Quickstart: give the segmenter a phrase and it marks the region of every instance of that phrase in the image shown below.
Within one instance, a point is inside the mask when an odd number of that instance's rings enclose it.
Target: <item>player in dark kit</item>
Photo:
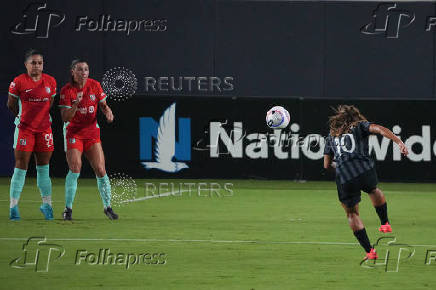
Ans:
[[[339,105],[335,111],[335,115],[329,118],[330,133],[326,140],[324,155],[324,169],[335,169],[336,173],[336,181],[339,199],[346,212],[349,224],[359,242],[366,252],[366,259],[378,259],[376,251],[372,248],[363,223],[359,216],[359,209],[358,205],[361,200],[361,190],[368,193],[374,207],[381,221],[381,225],[379,231],[386,233],[392,231],[388,218],[386,200],[384,194],[377,186],[378,181],[374,162],[369,155],[369,144],[368,137],[372,134],[379,134],[392,140],[400,147],[400,152],[405,155],[408,155],[408,150],[404,143],[388,129],[382,126],[368,122],[355,106]]]

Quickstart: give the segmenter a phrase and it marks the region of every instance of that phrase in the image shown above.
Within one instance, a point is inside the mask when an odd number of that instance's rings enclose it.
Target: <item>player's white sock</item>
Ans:
[[[12,208],[18,204],[19,199],[11,198],[10,199],[10,208]]]
[[[42,199],[43,203],[46,203],[50,205],[51,206],[52,206],[51,195],[47,195],[49,196],[42,196]]]

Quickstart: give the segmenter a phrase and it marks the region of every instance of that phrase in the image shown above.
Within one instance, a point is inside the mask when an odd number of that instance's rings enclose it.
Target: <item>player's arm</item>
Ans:
[[[405,144],[390,130],[389,129],[379,125],[375,124],[371,124],[369,128],[369,132],[373,134],[379,134],[385,137],[390,139],[397,144],[400,148],[400,152],[405,155],[408,155],[408,150]]]
[[[9,94],[8,96],[7,105],[8,109],[15,115],[13,116],[17,116],[19,111],[18,103],[17,98]]]
[[[336,169],[336,162],[334,162],[332,156],[327,154],[325,154],[324,157],[324,169],[328,170],[329,171],[334,171],[332,170]]]
[[[61,112],[61,117],[63,122],[69,122],[73,118],[77,111],[79,101],[73,101],[71,107],[62,107],[60,108]]]
[[[113,122],[114,116],[111,109],[110,108],[107,104],[105,99],[103,99],[103,100],[99,102],[99,107],[105,116],[107,120],[108,124],[109,123]]]

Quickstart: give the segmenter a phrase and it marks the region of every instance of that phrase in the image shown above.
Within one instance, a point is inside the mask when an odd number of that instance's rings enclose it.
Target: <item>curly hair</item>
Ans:
[[[349,133],[351,128],[355,126],[359,123],[363,121],[367,121],[366,117],[360,113],[359,109],[352,105],[340,105],[336,108],[332,108],[335,113],[335,115],[329,117],[329,121],[330,135],[333,136],[339,136],[346,133]]]

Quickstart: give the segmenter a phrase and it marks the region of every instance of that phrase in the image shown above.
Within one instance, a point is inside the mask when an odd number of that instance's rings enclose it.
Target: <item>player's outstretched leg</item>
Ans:
[[[102,147],[100,142],[99,142],[92,145],[85,153],[85,155],[89,161],[93,169],[96,176],[98,189],[103,203],[104,209],[104,213],[109,219],[114,220],[118,219],[118,214],[114,213],[111,207],[111,185],[105,169],[105,159]]]
[[[72,220],[72,207],[76,193],[77,189],[77,181],[80,175],[80,173],[75,173],[70,170],[69,171],[66,177],[65,186],[65,209],[63,213],[63,216],[64,220]]]
[[[349,225],[353,232],[356,238],[364,249],[367,254],[366,255],[365,259],[377,259],[378,257],[376,253],[375,249],[372,248],[368,237],[363,223],[359,215],[358,204],[348,208],[345,204],[342,204],[346,212]]]
[[[51,180],[49,174],[49,165],[48,164],[44,165],[36,165],[37,175],[37,185],[40,191],[42,199],[42,205],[40,206],[40,210],[43,214],[46,220],[53,220],[53,213],[51,197],[52,195],[52,185]]]
[[[14,168],[14,172],[12,178],[11,177],[10,190],[10,211],[9,216],[10,220],[14,220],[16,221],[20,220],[20,216],[18,208],[18,203],[25,181],[27,170],[22,169],[18,168]]]
[[[388,233],[392,232],[392,229],[388,218],[387,205],[385,197],[383,193],[379,188],[375,188],[375,189],[371,191],[369,195],[371,199],[373,205],[379,217],[381,224],[379,231],[384,233]]]
[[[106,173],[103,177],[97,177],[96,175],[97,181],[97,183],[101,198],[103,202],[104,208],[104,212],[107,217],[112,220],[114,220],[118,219],[118,215],[112,210],[111,205],[111,188],[110,181]]]

